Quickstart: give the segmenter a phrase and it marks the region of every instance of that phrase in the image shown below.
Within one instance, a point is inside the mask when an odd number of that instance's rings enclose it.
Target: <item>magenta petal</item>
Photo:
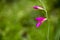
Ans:
[[[35,6],[32,8],[37,9],[39,8],[39,6]]]
[[[42,23],[42,22],[38,22],[36,25],[37,29]]]
[[[46,18],[42,17],[37,17],[36,20],[38,21],[42,21]]]

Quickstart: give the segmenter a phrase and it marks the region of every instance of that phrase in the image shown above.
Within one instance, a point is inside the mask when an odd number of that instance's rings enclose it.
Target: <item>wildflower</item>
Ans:
[[[41,7],[39,6],[35,6],[32,8],[36,9],[45,10]]]
[[[43,22],[47,20],[47,18],[42,17],[38,17],[36,18],[37,22],[36,27],[38,28]],[[44,8],[40,6],[35,6],[32,8],[37,9],[44,10]]]
[[[37,28],[45,21],[48,19],[43,17],[38,17],[34,20],[37,20],[38,23],[36,25]]]

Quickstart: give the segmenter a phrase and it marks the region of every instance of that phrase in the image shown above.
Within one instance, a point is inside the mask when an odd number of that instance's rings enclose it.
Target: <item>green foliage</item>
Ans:
[[[47,38],[48,34],[48,22],[50,27],[49,30],[49,40],[60,40],[60,6],[59,5],[60,3],[58,1],[60,0],[39,0],[41,1],[37,0],[0,0],[0,40],[48,40],[48,36]],[[46,12],[41,10],[35,10],[34,11],[33,6],[37,5],[42,6],[46,8],[48,14],[48,18],[49,22],[45,21],[39,28],[36,28],[36,22],[35,18],[41,16],[46,17]],[[57,5],[59,6],[56,6]]]

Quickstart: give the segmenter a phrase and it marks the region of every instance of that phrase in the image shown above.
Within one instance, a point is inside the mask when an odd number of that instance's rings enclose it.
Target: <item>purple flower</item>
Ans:
[[[37,20],[38,23],[36,25],[37,28],[45,21],[48,19],[43,17],[38,17],[34,20]]]
[[[35,6],[32,8],[37,9],[43,10],[43,8],[39,6]]]

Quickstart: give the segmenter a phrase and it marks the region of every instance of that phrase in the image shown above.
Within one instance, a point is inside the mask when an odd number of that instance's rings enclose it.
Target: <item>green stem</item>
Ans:
[[[39,1],[42,5],[44,8],[45,13],[46,11],[46,16],[48,23],[48,31],[47,40],[49,40],[49,32],[50,24],[49,23],[47,11],[45,6],[43,2],[41,1],[43,0],[39,0]]]
[[[48,17],[47,11],[45,9],[47,19],[48,23],[48,31],[47,40],[49,40],[49,29],[50,27]]]

